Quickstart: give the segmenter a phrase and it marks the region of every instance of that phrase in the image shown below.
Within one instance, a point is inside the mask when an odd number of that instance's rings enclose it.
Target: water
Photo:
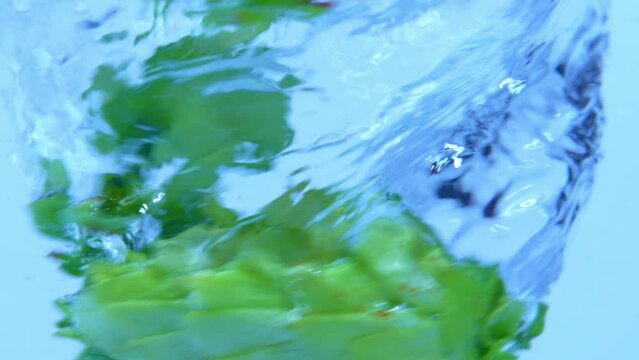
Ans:
[[[401,1],[338,2],[288,9],[287,5],[238,15],[221,4],[213,11],[201,1],[102,3],[62,1],[52,5],[26,1],[0,5],[0,12],[13,14],[3,41],[15,83],[6,86],[17,124],[25,140],[24,163],[30,168],[48,158],[35,189],[45,189],[36,196],[51,199],[58,195],[78,206],[40,229],[51,235],[68,239],[70,248],[58,254],[72,273],[81,273],[97,257],[120,263],[129,251],[139,251],[162,238],[170,238],[198,224],[224,224],[259,213],[264,206],[299,184],[345,192],[362,207],[377,193],[398,202],[435,230],[442,245],[456,258],[473,258],[486,265],[498,264],[510,296],[534,302],[543,297],[559,274],[566,233],[588,194],[598,151],[602,114],[598,84],[605,45],[605,1]],[[368,218],[394,210],[371,205]]]

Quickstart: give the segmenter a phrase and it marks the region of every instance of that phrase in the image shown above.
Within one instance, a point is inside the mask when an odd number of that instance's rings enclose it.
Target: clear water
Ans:
[[[603,119],[599,91],[600,72],[606,45],[606,2],[602,0],[507,0],[495,1],[449,0],[332,1],[327,12],[310,20],[283,16],[231,56],[203,57],[174,63],[148,60],[157,52],[185,37],[226,30],[203,27],[202,1],[102,1],[59,1],[55,2],[17,1],[0,3],[0,13],[7,14],[0,59],[10,64],[13,83],[2,84],[4,101],[10,101],[16,123],[25,140],[24,162],[29,169],[42,158],[62,160],[71,177],[71,196],[79,203],[99,193],[104,174],[128,172],[139,163],[139,143],[124,147],[114,153],[99,153],[93,141],[96,133],[113,131],[104,120],[105,91],[89,91],[101,66],[116,69],[118,78],[139,91],[155,79],[168,79],[177,85],[223,70],[242,70],[243,75],[197,88],[204,94],[220,94],[243,90],[269,92],[289,74],[301,79],[302,85],[283,92],[289,98],[285,121],[293,136],[284,140],[285,145],[268,154],[269,167],[231,166],[217,168],[216,179],[193,190],[215,193],[223,206],[249,216],[294,185],[309,180],[312,187],[379,189],[400,200],[435,230],[452,254],[498,264],[511,294],[539,300],[559,274],[566,235],[590,190]],[[196,167],[186,154],[145,165],[145,188],[154,195],[140,206],[137,218],[124,236],[102,237],[98,244],[117,260],[128,250],[154,241],[169,226],[151,209],[172,198],[167,184]],[[265,160],[264,150],[251,143],[239,143],[234,161],[249,164]]]

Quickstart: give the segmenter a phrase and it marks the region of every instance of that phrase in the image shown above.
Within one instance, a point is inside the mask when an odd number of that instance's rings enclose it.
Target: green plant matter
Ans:
[[[291,143],[294,135],[287,122],[289,97],[304,81],[284,70],[279,79],[267,78],[261,65],[272,56],[272,50],[251,45],[255,38],[283,16],[311,21],[331,7],[303,0],[238,0],[234,1],[210,1],[202,19],[203,30],[161,47],[143,64],[141,79],[134,83],[123,77],[125,66],[101,66],[85,96],[100,95],[102,102],[91,114],[104,120],[109,129],[96,131],[90,140],[98,153],[121,160],[122,169],[102,176],[99,194],[85,201],[74,201],[69,193],[72,182],[62,162],[46,160],[42,165],[48,175],[42,198],[31,205],[36,224],[43,233],[73,243],[73,251],[57,254],[68,273],[87,276],[81,291],[58,302],[66,316],[60,323],[60,335],[76,338],[87,345],[82,360],[243,359],[353,359],[495,360],[514,359],[516,351],[525,347],[543,328],[543,308],[533,323],[526,322],[525,303],[509,298],[496,268],[450,257],[428,227],[403,209],[397,200],[366,199],[355,190],[338,192],[299,184],[251,216],[242,217],[222,204],[215,187],[222,168],[242,168],[257,172],[269,170],[274,159]],[[145,218],[156,219],[162,230],[150,245],[136,238],[133,226]],[[104,245],[113,235],[123,240],[128,249],[124,259],[110,259]],[[149,174],[177,161],[178,171],[157,184],[149,184]],[[233,64],[201,72],[205,64],[224,64],[233,59]]]
[[[524,326],[522,321],[526,308],[524,303],[509,298],[495,268],[482,266],[472,261],[456,261],[443,250],[427,227],[407,213],[363,221],[343,195],[305,188],[301,185],[271,203],[256,216],[240,220],[228,230],[204,225],[196,226],[172,238],[155,242],[141,252],[131,252],[124,263],[95,262],[89,269],[84,289],[63,306],[68,315],[61,330],[64,335],[78,338],[93,349],[116,359],[430,359],[509,359],[536,334],[533,327]]]

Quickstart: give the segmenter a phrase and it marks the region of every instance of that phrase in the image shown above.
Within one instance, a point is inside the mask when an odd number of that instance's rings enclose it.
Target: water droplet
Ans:
[[[499,85],[500,90],[501,89],[505,89],[514,95],[520,94],[525,88],[527,86],[525,81],[521,80],[517,80],[510,77],[504,79]]]
[[[163,200],[166,194],[164,192],[160,192],[154,197],[152,201],[154,205],[155,204],[158,203]]]

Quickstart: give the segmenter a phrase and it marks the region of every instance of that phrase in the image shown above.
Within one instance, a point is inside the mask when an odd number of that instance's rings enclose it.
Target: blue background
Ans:
[[[591,360],[630,360],[639,359],[639,212],[639,160],[635,154],[639,143],[639,2],[635,0],[613,0],[610,21],[611,44],[604,74],[603,94],[607,121],[603,142],[603,159],[597,169],[593,194],[571,235],[561,278],[555,285],[548,300],[551,306],[544,335],[533,344],[533,350],[521,359],[526,360],[558,360],[562,359]]]
[[[639,139],[639,2],[632,0],[613,1],[611,16],[611,45],[604,76],[604,94],[607,117],[603,149],[604,157],[598,168],[593,194],[570,237],[563,273],[548,299],[551,306],[545,332],[533,345],[533,350],[523,356],[522,360],[562,360],[571,359],[590,360],[603,359],[628,360],[639,359],[638,335],[639,313],[639,238],[635,229],[639,228],[639,162],[635,154]],[[0,104],[0,219],[3,231],[0,250],[0,282],[4,290],[0,296],[0,358],[34,360],[71,360],[81,347],[74,342],[50,336],[55,330],[54,322],[60,317],[51,303],[51,299],[75,291],[80,281],[65,277],[45,255],[56,246],[34,232],[24,207],[30,199],[25,176],[12,160],[11,154],[18,151],[4,102]],[[12,79],[5,64],[0,64],[0,80],[5,81]]]

